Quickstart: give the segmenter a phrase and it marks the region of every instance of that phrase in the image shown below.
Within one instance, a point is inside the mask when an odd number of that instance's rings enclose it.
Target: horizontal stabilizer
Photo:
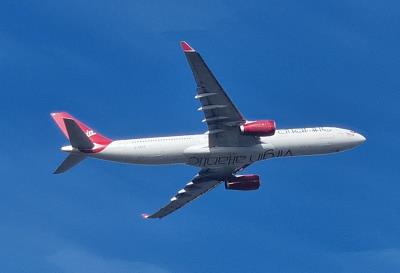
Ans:
[[[94,146],[93,142],[90,139],[82,130],[76,122],[72,119],[64,118],[64,121],[69,138],[72,147],[82,150],[89,150],[93,148]]]
[[[68,156],[54,172],[54,174],[59,174],[64,172],[68,170],[73,167],[79,163],[84,159],[85,159],[85,156],[80,154],[69,154]]]

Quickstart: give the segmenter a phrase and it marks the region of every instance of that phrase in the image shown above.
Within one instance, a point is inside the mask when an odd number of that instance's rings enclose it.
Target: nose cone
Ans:
[[[360,145],[366,141],[366,138],[362,135],[358,133],[352,131],[350,135],[349,133],[348,143],[350,146],[350,148],[352,148],[356,147]]]
[[[356,133],[354,137],[354,139],[357,145],[359,145],[365,142],[366,140],[366,138],[362,135],[358,133]]]
[[[366,141],[366,138],[362,135],[358,133],[351,130],[341,129],[337,135],[336,136],[336,140],[335,142],[337,146],[334,147],[336,147],[336,151],[342,151],[354,148],[358,146]]]

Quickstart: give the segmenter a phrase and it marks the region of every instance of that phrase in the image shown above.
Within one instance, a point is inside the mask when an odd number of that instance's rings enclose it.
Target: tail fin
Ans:
[[[71,140],[70,136],[67,130],[67,123],[71,124],[74,123],[78,126],[71,125],[71,127],[77,127],[74,129],[80,129],[89,139],[92,143],[100,145],[107,145],[112,142],[112,140],[98,133],[85,124],[78,120],[68,113],[64,112],[59,112],[57,113],[51,113],[52,117],[67,139]],[[66,122],[66,120],[70,120],[74,122]],[[72,143],[71,141],[71,145],[73,146]]]
[[[52,113],[51,115],[54,120],[63,133],[70,142],[72,147],[76,149],[83,153],[71,153],[54,172],[56,174],[64,172],[71,168],[86,158],[85,153],[95,153],[99,152],[105,148],[112,140],[96,132],[92,129],[69,114],[65,112],[61,112],[57,113]]]
[[[90,151],[94,146],[92,140],[88,137],[87,133],[85,134],[76,122],[72,119],[70,119],[64,118],[64,122],[68,136],[69,139],[72,147],[78,149],[82,151]]]

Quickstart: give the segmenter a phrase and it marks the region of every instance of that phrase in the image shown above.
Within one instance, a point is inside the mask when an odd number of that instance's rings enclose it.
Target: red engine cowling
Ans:
[[[257,121],[254,121],[248,122],[240,126],[241,133],[245,135],[264,136],[271,136],[275,134],[276,128],[276,124],[274,120],[261,120]]]
[[[243,175],[237,176],[230,180],[225,182],[225,188],[229,190],[239,190],[243,191],[252,190],[257,190],[260,186],[260,180],[258,175],[250,174],[252,175]]]

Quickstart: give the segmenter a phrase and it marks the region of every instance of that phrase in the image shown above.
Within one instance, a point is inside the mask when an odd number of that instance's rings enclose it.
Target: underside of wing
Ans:
[[[195,182],[191,181],[181,190],[173,197],[171,198],[169,203],[157,212],[151,215],[142,215],[146,218],[162,218],[173,212],[178,209],[212,189],[222,182],[215,180],[207,180],[209,181]]]
[[[146,214],[141,215],[145,218],[162,218],[177,210],[178,209],[219,185],[223,181],[224,181],[230,177],[235,173],[242,170],[244,168],[248,165],[238,169],[227,168],[209,169],[202,169],[190,182],[186,184],[184,188],[179,191],[175,196],[171,198],[169,203],[165,206],[155,213],[150,215]]]
[[[208,125],[209,143],[210,147],[217,146],[246,146],[253,145],[257,140],[251,136],[245,136],[240,134],[239,126],[245,123],[246,120],[223,89],[199,53],[192,48],[187,42],[181,42],[181,45],[193,73],[197,86],[195,98],[199,100],[202,106],[197,110],[204,112],[204,121]]]

